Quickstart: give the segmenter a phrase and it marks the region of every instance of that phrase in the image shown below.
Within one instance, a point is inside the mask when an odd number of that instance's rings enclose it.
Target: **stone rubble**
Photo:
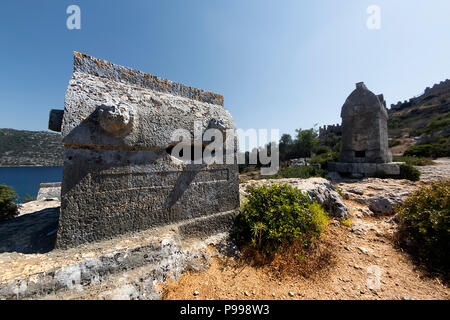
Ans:
[[[360,180],[342,180],[337,183],[337,187],[342,190],[342,192],[344,199],[354,201],[360,204],[368,207],[368,209],[364,207],[358,208],[362,216],[387,215],[393,214],[395,206],[400,204],[406,196],[418,188],[418,184],[407,180],[380,179],[378,178],[365,178]],[[357,184],[358,188],[355,188],[355,184]]]

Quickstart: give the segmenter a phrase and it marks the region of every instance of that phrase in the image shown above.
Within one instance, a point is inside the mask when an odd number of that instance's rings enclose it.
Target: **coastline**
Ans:
[[[0,184],[11,186],[21,199],[27,194],[32,197],[37,197],[41,182],[42,183],[49,183],[61,181],[62,177],[63,166],[44,166],[22,165],[20,166],[0,166]]]

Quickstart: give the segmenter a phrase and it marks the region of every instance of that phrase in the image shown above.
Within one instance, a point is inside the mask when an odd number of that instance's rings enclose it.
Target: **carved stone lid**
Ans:
[[[79,53],[75,53],[74,71],[66,91],[64,110],[62,125],[59,126],[60,121],[51,122],[52,126],[61,130],[64,146],[75,148],[122,148],[127,150],[154,149],[166,149],[175,143],[174,132],[178,129],[185,130],[193,136],[197,132],[202,132],[207,129],[212,119],[219,121],[225,129],[235,129],[234,121],[229,113],[223,106],[223,97],[212,93],[166,80],[132,69],[120,66]]]

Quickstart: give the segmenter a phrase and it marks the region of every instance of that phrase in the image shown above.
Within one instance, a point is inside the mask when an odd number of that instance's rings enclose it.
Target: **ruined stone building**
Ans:
[[[361,163],[384,163],[392,161],[392,157],[389,152],[388,145],[388,135],[387,122],[388,116],[383,95],[376,95],[369,91],[363,83],[357,83],[356,88],[347,99],[341,110],[342,126],[342,147],[340,155],[340,162]]]
[[[319,138],[321,138],[325,136],[333,134],[334,135],[341,136],[342,134],[342,126],[339,124],[335,124],[333,125],[324,125],[323,127],[319,127]]]
[[[339,162],[329,164],[329,170],[338,172],[344,174],[349,174],[356,177],[361,176],[371,176],[381,173],[391,175],[399,174],[399,169],[398,164],[392,163],[392,156],[388,147],[388,132],[387,123],[388,115],[386,107],[386,103],[382,94],[376,95],[373,93],[361,82],[356,84],[356,88],[347,98],[341,110],[342,126],[342,145],[340,155]]]

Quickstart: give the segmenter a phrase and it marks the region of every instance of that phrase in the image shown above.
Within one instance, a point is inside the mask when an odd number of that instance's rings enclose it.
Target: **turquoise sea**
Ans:
[[[0,167],[0,184],[4,184],[12,186],[21,199],[27,194],[33,197],[36,197],[38,193],[40,183],[51,182],[60,182],[62,178],[62,166],[56,166],[54,167]]]

